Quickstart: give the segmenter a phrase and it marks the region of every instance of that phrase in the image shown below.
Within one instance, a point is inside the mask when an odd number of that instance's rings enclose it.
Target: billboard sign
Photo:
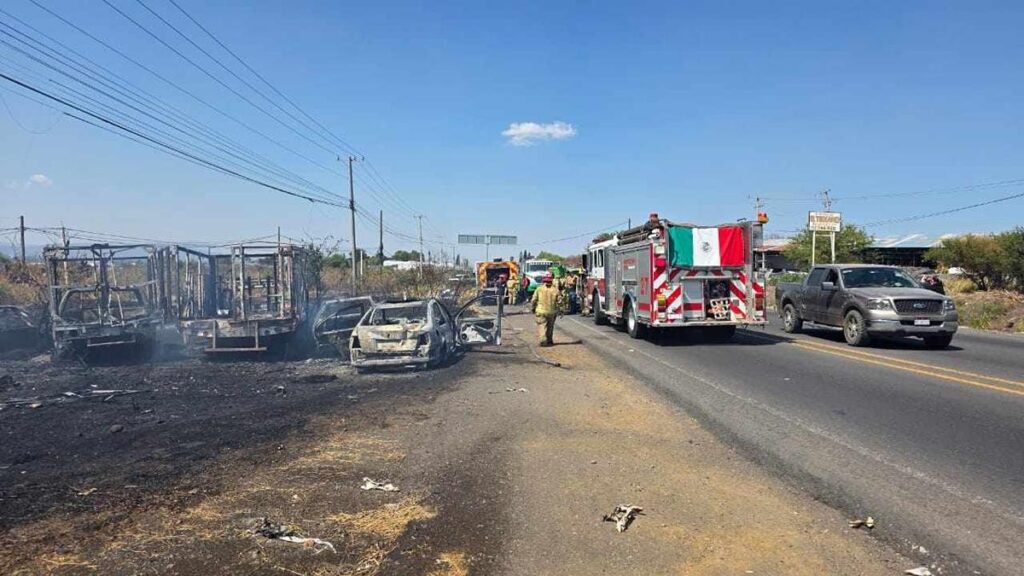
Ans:
[[[808,229],[814,232],[839,232],[841,229],[841,214],[836,212],[809,212],[808,225]]]

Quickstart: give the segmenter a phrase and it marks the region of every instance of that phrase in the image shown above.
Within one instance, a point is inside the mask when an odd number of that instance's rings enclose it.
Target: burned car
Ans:
[[[477,297],[465,305],[454,315],[437,299],[379,303],[366,313],[353,331],[350,342],[350,361],[357,368],[392,366],[429,366],[442,364],[454,354],[459,347],[490,343],[500,344],[500,316],[479,315],[476,307],[481,297]]]
[[[349,346],[352,332],[363,317],[375,304],[374,299],[364,296],[359,297],[332,299],[324,301],[320,306],[311,327],[313,337],[318,348],[333,348],[342,358],[347,358],[349,354]]]

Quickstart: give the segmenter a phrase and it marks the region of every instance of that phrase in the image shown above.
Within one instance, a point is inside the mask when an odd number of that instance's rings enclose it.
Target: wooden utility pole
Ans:
[[[351,256],[352,286],[352,296],[357,295],[357,283],[358,279],[357,264],[356,223],[356,214],[354,196],[354,187],[353,164],[356,160],[355,156],[348,156],[348,162],[350,197],[349,207],[351,216],[351,239],[352,243]]]
[[[20,243],[20,249],[21,263],[26,265],[26,254],[25,235],[25,231],[24,216],[19,216]]]

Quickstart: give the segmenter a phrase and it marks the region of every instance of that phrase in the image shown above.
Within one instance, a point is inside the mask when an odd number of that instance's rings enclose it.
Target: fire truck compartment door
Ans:
[[[701,319],[705,319],[704,292],[704,284],[702,280],[684,280],[682,283],[682,305],[684,318]]]

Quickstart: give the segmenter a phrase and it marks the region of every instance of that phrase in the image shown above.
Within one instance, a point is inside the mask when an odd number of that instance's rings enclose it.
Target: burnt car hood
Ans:
[[[850,294],[867,299],[882,298],[905,299],[940,300],[948,299],[932,291],[921,288],[876,287],[870,288],[851,288],[847,290]]]

